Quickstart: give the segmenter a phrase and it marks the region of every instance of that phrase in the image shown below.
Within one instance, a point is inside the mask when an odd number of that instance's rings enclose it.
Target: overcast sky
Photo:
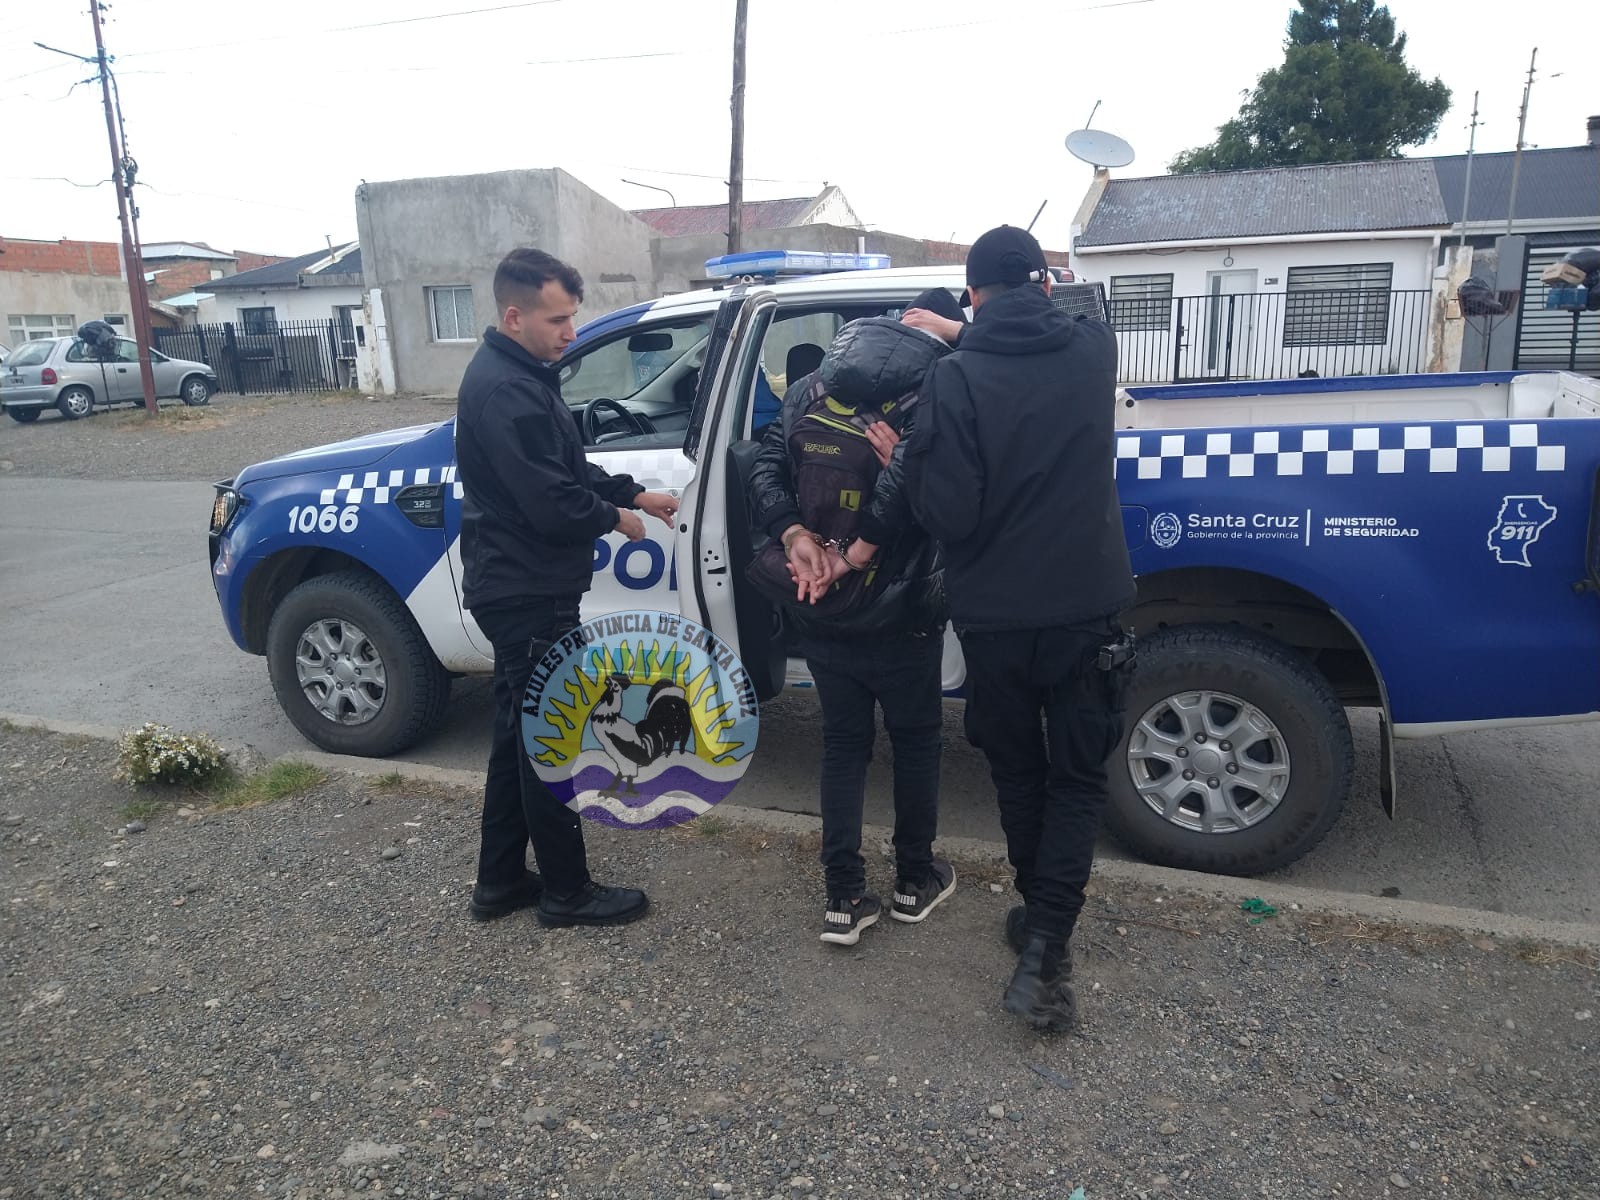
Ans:
[[[391,0],[381,5],[333,0],[276,0],[272,5],[176,0],[118,0],[108,13],[107,48],[115,56],[130,147],[139,163],[144,240],[202,239],[217,247],[297,255],[356,235],[352,193],[358,182],[558,165],[627,208],[669,203],[664,195],[621,182],[626,179],[670,188],[680,205],[726,202],[733,0]],[[1130,140],[1138,159],[1120,175],[1160,174],[1176,151],[1207,141],[1260,72],[1279,63],[1290,0],[917,0],[750,0],[745,194],[749,200],[808,194],[838,183],[869,228],[966,242],[997,222],[1027,223],[1042,200],[1050,200],[1036,228],[1046,246],[1060,249],[1092,169],[1065,154],[1063,140],[1102,101],[1094,125]],[[30,43],[93,54],[88,10],[74,0],[5,3],[0,21],[0,235],[114,240],[118,237],[109,161],[98,88],[72,85],[93,70]],[[1581,143],[1587,115],[1600,110],[1593,51],[1600,42],[1600,3],[1563,0],[1392,0],[1414,67],[1449,84],[1454,105],[1425,154],[1465,151],[1473,89],[1482,91],[1479,150],[1512,149],[1529,50],[1540,47],[1527,139],[1535,147]]]

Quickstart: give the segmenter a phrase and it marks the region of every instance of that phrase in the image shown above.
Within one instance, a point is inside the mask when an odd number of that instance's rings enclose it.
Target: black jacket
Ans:
[[[591,587],[595,540],[616,527],[618,505],[630,507],[642,488],[626,475],[612,476],[587,461],[577,423],[560,396],[558,372],[491,327],[468,367],[459,389],[455,436],[458,477],[463,486],[461,551],[464,567],[463,602],[470,610],[524,597],[579,594]]]
[[[917,519],[941,544],[952,616],[957,628],[979,631],[1053,627],[1109,616],[1132,602],[1134,586],[1114,478],[1114,426],[1117,347],[1112,329],[1101,321],[1065,316],[1038,287],[1022,287],[983,303],[955,352],[937,364],[927,384],[916,433],[904,447],[906,490]]]
[[[903,483],[904,447],[918,416],[920,402],[899,425],[902,439],[888,466],[879,472],[873,495],[858,526],[859,536],[880,547],[880,580],[869,600],[850,611],[825,620],[809,616],[804,605],[792,605],[785,611],[800,633],[837,638],[939,630],[949,620],[936,544],[914,521]],[[890,320],[852,322],[835,340],[820,371],[832,397],[852,407],[876,405],[916,392],[935,362],[950,351],[938,339]],[[753,529],[775,539],[799,519],[788,442],[795,421],[803,412],[814,381],[814,374],[791,384],[784,396],[780,418],[767,427],[749,479],[749,503]]]

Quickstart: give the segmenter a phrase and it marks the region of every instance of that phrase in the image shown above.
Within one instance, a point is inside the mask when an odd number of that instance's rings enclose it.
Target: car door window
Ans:
[[[561,365],[562,397],[584,429],[584,444],[609,449],[644,448],[681,448],[687,430],[713,315],[708,313],[632,328],[579,349]]]
[[[118,339],[117,346],[117,361],[124,363],[137,363],[139,359],[137,343],[129,339]]]

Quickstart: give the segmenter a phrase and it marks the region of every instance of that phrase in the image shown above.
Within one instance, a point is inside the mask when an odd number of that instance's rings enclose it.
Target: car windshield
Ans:
[[[27,343],[14,352],[6,361],[7,367],[15,367],[39,365],[47,360],[54,345],[52,341],[39,340]]]

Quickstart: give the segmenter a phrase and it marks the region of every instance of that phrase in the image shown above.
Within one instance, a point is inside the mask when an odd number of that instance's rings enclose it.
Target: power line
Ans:
[[[568,0],[519,0],[519,2],[468,10],[462,10],[317,30],[288,33],[263,37],[256,37],[180,47],[165,47],[153,50],[132,52],[121,57],[125,58],[145,57],[254,44],[272,41],[296,40],[328,34],[345,33],[421,22],[442,20],[566,3]]]

